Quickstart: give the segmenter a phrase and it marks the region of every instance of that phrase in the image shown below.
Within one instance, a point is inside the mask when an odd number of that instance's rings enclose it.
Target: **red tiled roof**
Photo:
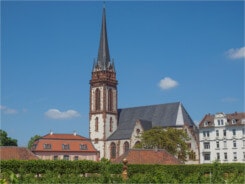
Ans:
[[[165,150],[161,149],[159,150],[141,149],[132,149],[130,150],[121,156],[119,157],[114,161],[112,162],[117,163],[121,163],[124,158],[126,158],[128,162],[128,164],[157,164],[172,165],[183,164],[182,162],[172,155]]]
[[[94,147],[90,139],[88,139],[79,135],[69,134],[48,134],[38,139],[34,144],[35,145],[32,149],[33,152],[65,152],[98,152]],[[45,149],[44,146],[46,144],[50,144],[51,146],[51,148],[49,149]],[[87,147],[87,149],[81,149],[80,145],[86,145]],[[69,145],[69,149],[63,149],[63,145]]]
[[[20,160],[36,160],[39,158],[28,149],[23,147],[9,146],[1,146],[0,149],[0,160],[13,160],[11,159]]]

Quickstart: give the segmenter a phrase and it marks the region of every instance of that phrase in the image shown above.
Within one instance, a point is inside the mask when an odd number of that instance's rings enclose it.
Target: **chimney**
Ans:
[[[76,131],[74,131],[73,134],[75,137],[77,135]]]

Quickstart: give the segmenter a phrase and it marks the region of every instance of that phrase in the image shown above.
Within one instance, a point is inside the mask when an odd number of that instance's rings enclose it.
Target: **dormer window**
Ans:
[[[80,149],[83,150],[87,150],[88,148],[87,149],[87,144],[80,144]]]
[[[43,147],[45,149],[51,149],[52,148],[51,144],[44,144]]]
[[[208,126],[208,121],[205,121],[204,124],[204,126]]]
[[[232,119],[232,124],[236,124],[236,119]]]
[[[69,144],[62,144],[62,149],[65,150],[69,150],[70,149]]]

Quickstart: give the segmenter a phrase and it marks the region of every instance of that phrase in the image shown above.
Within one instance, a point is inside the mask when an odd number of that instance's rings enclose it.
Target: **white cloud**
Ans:
[[[166,78],[161,79],[158,85],[159,85],[160,88],[164,90],[167,90],[175,87],[178,86],[178,82],[169,77],[164,77]]]
[[[17,114],[18,112],[16,109],[12,109],[5,106],[0,105],[0,110],[5,114]]]
[[[238,99],[231,97],[227,97],[222,99],[221,98],[221,102],[227,103],[231,103],[239,101],[238,100]]]
[[[245,47],[240,47],[242,48],[235,48],[235,49],[233,48],[229,49],[226,53],[229,58],[232,59],[240,59],[245,58]]]
[[[45,111],[45,115],[50,118],[53,119],[69,119],[77,117],[81,116],[80,115],[77,111],[73,110],[69,110],[62,112],[60,110],[56,109],[49,109],[46,113]]]

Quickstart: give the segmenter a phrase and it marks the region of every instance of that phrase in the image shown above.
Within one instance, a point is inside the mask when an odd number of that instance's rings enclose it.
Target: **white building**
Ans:
[[[238,113],[236,112],[232,114],[217,113],[214,115],[207,114],[200,123],[199,125],[200,159],[200,163],[211,163],[217,160],[222,163],[243,162],[244,164],[245,160],[245,113]]]

